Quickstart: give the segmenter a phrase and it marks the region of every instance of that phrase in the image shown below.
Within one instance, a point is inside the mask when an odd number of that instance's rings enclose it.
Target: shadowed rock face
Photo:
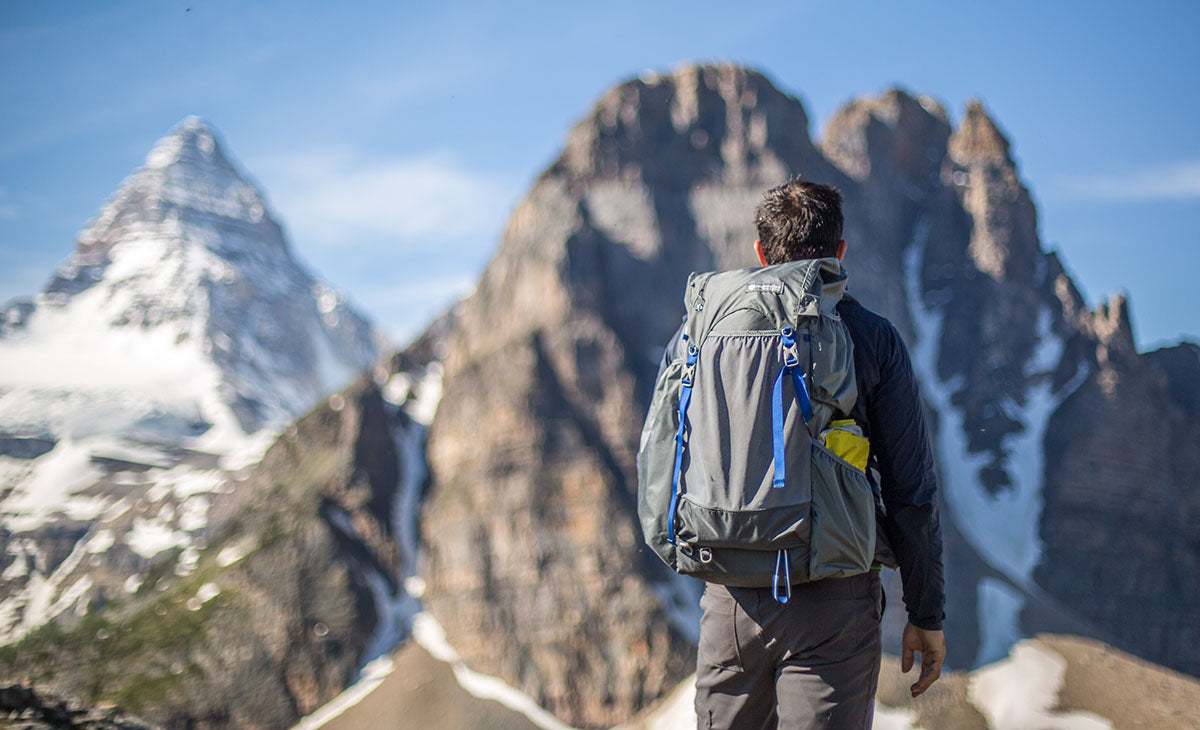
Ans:
[[[1109,341],[1096,343],[1099,371],[1054,415],[1046,442],[1047,453],[1060,456],[1048,464],[1042,532],[1047,557],[1036,570],[1037,582],[1106,632],[1117,646],[1192,675],[1200,675],[1200,629],[1195,618],[1200,612],[1200,470],[1200,412],[1193,393],[1200,378],[1200,348],[1188,343],[1138,356],[1133,350],[1123,301],[1108,307],[1119,319]]]
[[[150,726],[134,718],[126,716],[111,708],[103,709],[85,707],[76,701],[45,694],[26,686],[10,685],[0,687],[0,720],[5,722],[5,727],[19,727],[23,730],[53,730],[57,728],[69,728],[81,730],[156,730]]]
[[[1195,531],[1177,515],[1179,500],[1194,502],[1196,448],[1194,394],[1194,352],[1138,355],[1121,311],[1090,312],[1055,255],[1041,252],[1035,209],[1010,157],[1008,142],[980,105],[972,104],[956,130],[936,102],[897,91],[851,104],[834,117],[819,149],[810,141],[804,108],[755,71],[723,66],[686,68],[670,75],[633,80],[610,90],[571,132],[563,151],[514,212],[498,252],[447,334],[444,394],[427,446],[434,484],[424,506],[422,534],[428,548],[429,606],[470,666],[505,678],[573,726],[603,726],[627,719],[692,670],[693,649],[663,613],[656,593],[669,577],[642,547],[634,512],[636,445],[662,346],[681,320],[683,282],[689,271],[752,266],[753,210],[763,190],[797,174],[837,186],[845,193],[851,293],[895,322],[912,346],[938,432],[947,528],[948,626],[954,665],[972,665],[997,638],[981,577],[998,584],[1024,634],[1046,627],[1117,636],[1120,624],[1146,626],[1136,595],[1174,571],[1159,549],[1120,549],[1100,566],[1085,555],[1127,520],[1122,506],[1136,501],[1147,515],[1129,541],[1168,546],[1177,559],[1197,556]],[[1164,637],[1179,637],[1200,603],[1192,568],[1170,593],[1178,611],[1150,617]],[[1164,471],[1161,450],[1117,449],[1129,420],[1104,415],[1130,408],[1147,442],[1175,444],[1186,456]],[[1195,673],[1199,641],[1158,648],[1122,642],[1126,648]],[[1092,469],[1096,459],[1121,450],[1124,471]],[[1079,561],[1094,565],[1097,578],[1084,580]],[[1084,533],[1065,539],[1064,519]],[[1015,520],[1013,531],[987,526]],[[1167,409],[1167,393],[1185,405]],[[1101,588],[1117,592],[1097,603]],[[1089,518],[1070,505],[1088,504]]]

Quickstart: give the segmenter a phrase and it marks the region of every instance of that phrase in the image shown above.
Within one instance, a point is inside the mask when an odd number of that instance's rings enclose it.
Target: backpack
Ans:
[[[869,446],[859,427],[846,417],[857,398],[852,342],[835,309],[845,290],[846,277],[837,258],[796,261],[768,267],[689,275],[684,301],[687,313],[682,336],[686,352],[660,372],[641,437],[638,458],[638,513],[646,544],[676,572],[731,586],[770,587],[776,600],[786,604],[793,584],[861,573],[871,568],[876,549],[876,492],[866,473]]]

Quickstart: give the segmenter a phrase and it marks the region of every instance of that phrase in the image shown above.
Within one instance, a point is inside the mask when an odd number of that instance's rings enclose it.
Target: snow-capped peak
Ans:
[[[262,227],[267,234],[260,243],[283,245],[283,239],[269,213],[265,199],[226,156],[217,135],[199,117],[189,116],[182,121],[153,147],[141,168],[128,178],[79,238],[80,253],[103,253],[111,243],[123,233],[125,223],[162,223],[185,212],[195,216],[213,217],[235,226]]]
[[[193,545],[188,535],[206,526],[206,493],[221,488],[229,472],[255,462],[283,426],[372,366],[385,343],[336,291],[311,277],[294,258],[263,197],[230,160],[213,130],[197,117],[187,117],[153,147],[143,166],[130,175],[80,236],[78,245],[41,294],[0,311],[0,528],[19,535],[53,523],[85,528],[75,550],[102,528],[144,559],[167,547]],[[33,537],[19,559],[33,561],[10,581],[0,580],[0,638],[12,625],[31,627],[51,617],[35,607],[59,604],[29,590],[54,584],[57,597],[72,578],[28,555],[64,554],[62,545],[39,547]]]

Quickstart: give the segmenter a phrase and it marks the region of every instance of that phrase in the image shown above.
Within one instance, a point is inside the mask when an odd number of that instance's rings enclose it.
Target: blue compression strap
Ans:
[[[795,393],[803,418],[806,423],[813,418],[811,402],[803,376],[799,369],[799,363],[795,353],[795,342],[791,328],[785,328],[781,333],[781,341],[784,352],[784,366],[776,377],[772,389],[772,431],[774,467],[773,488],[783,488],[786,483],[785,440],[784,434],[783,387],[785,375],[790,375],[794,385]]]
[[[688,345],[688,355],[682,376],[679,406],[679,422],[676,438],[676,450],[673,473],[672,494],[669,508],[668,523],[668,540],[669,544],[675,544],[675,518],[679,494],[683,452],[686,417],[691,398],[694,376],[694,370],[698,354],[695,345]]]
[[[783,380],[787,367],[779,372],[772,389],[772,428],[774,471],[773,488],[782,488],[786,482],[784,426],[782,390]]]
[[[804,379],[801,373],[795,368],[790,370],[795,388],[796,396],[800,406],[802,415],[806,423],[813,418],[812,406]]]

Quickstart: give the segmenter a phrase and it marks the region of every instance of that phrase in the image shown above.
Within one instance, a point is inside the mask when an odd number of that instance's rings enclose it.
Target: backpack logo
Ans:
[[[783,285],[779,283],[761,282],[751,282],[746,285],[746,291],[755,292],[766,292],[779,294],[784,291]]]

